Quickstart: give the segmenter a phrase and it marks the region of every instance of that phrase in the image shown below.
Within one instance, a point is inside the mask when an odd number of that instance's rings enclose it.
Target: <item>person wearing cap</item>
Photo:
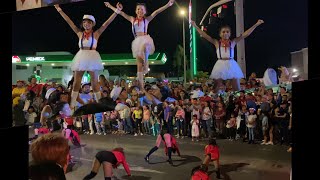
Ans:
[[[147,74],[149,70],[148,56],[153,54],[155,49],[154,43],[152,38],[148,35],[147,31],[149,23],[153,20],[154,17],[174,4],[174,0],[170,0],[167,4],[153,12],[151,15],[146,17],[146,5],[142,3],[138,3],[136,6],[136,17],[130,16],[123,12],[118,13],[122,16],[132,24],[132,28],[133,34],[135,38],[132,44],[132,49],[133,57],[136,58],[137,64],[137,77],[140,85],[140,89],[144,89],[144,74]],[[106,3],[110,9],[116,11],[116,8],[111,5]],[[122,9],[122,4],[118,3],[117,5],[117,9]]]
[[[90,74],[91,80],[91,84],[93,88],[94,94],[97,101],[101,98],[101,93],[99,89],[98,78],[98,71],[105,69],[102,63],[100,54],[96,51],[98,40],[100,36],[105,30],[108,26],[115,18],[121,9],[119,9],[109,17],[109,19],[104,22],[100,28],[95,31],[93,29],[96,24],[94,16],[90,15],[84,15],[81,27],[81,29],[76,26],[73,22],[63,11],[57,3],[55,6],[56,9],[77,35],[79,39],[78,45],[80,49],[75,56],[72,63],[71,68],[72,71],[75,71],[74,78],[73,89],[71,93],[71,102],[70,104],[71,108],[75,108],[77,99],[81,85],[81,81],[84,73],[86,70]]]

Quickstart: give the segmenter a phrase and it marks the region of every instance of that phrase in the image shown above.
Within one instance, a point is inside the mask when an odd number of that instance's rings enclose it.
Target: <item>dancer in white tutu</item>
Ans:
[[[73,89],[71,95],[71,101],[70,105],[72,109],[75,107],[81,84],[81,82],[84,72],[88,71],[90,75],[91,79],[91,84],[94,92],[95,100],[97,101],[101,98],[101,94],[99,90],[98,77],[98,71],[103,70],[104,68],[101,59],[100,54],[96,51],[98,40],[100,36],[114,19],[121,10],[122,9],[117,9],[109,18],[109,19],[104,22],[100,28],[95,31],[93,29],[96,24],[94,16],[90,15],[84,15],[83,20],[81,25],[81,29],[76,26],[73,22],[62,10],[59,5],[55,5],[55,7],[60,14],[63,18],[77,35],[79,39],[78,45],[80,49],[74,58],[71,66],[71,70],[75,72],[74,77]]]
[[[138,3],[136,6],[136,17],[130,16],[123,12],[118,13],[122,16],[127,20],[131,22],[133,34],[135,38],[132,44],[132,50],[133,56],[137,61],[137,76],[139,83],[140,88],[143,90],[144,88],[144,74],[147,74],[149,69],[148,56],[153,54],[155,50],[154,44],[153,40],[147,32],[149,23],[153,20],[154,17],[174,4],[174,0],[170,0],[167,4],[153,12],[150,16],[145,17],[146,11],[146,5],[142,3]],[[122,4],[117,3],[117,8],[122,10]],[[109,8],[115,11],[117,9],[113,6],[109,6]]]
[[[220,40],[215,39],[211,37],[203,31],[196,25],[194,21],[191,23],[196,29],[199,34],[215,46],[218,59],[213,68],[212,72],[210,76],[211,79],[214,79],[218,82],[216,87],[220,87],[222,80],[232,79],[233,90],[237,91],[240,90],[240,79],[244,77],[243,73],[237,62],[234,59],[234,48],[237,43],[247,37],[253,32],[255,28],[265,22],[262,20],[258,20],[257,23],[247,30],[242,34],[240,36],[230,40],[231,30],[230,26],[222,26],[220,29]]]

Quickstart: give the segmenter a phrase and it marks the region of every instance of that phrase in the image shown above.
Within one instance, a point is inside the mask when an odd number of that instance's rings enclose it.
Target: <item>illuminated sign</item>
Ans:
[[[32,61],[30,62],[37,61],[35,62],[41,61],[45,61],[45,57],[26,57],[26,61]]]
[[[21,61],[22,60],[18,57],[20,56],[12,56],[12,63],[20,63]]]
[[[162,59],[163,62],[165,63],[167,60],[167,58],[165,54],[164,55]]]

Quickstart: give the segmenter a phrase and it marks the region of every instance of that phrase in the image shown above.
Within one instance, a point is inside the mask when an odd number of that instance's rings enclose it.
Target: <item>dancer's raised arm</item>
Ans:
[[[105,2],[105,5],[109,8],[114,11],[118,14],[119,14],[123,17],[130,22],[133,22],[134,21],[134,17],[128,15],[122,11],[121,11],[123,8],[122,4],[118,2],[116,6],[117,7],[112,6],[109,2]]]
[[[196,28],[197,32],[208,41],[211,43],[215,45],[215,47],[218,47],[218,40],[215,39],[211,37],[206,33],[199,28],[194,21],[191,21],[191,25]]]
[[[102,33],[103,33],[110,23],[114,20],[118,13],[119,12],[123,9],[117,9],[103,24],[96,32],[99,37]],[[105,4],[108,8],[108,2],[105,2]]]
[[[59,4],[57,4],[53,6],[56,8],[56,9],[60,14],[63,18],[69,25],[72,29],[78,36],[81,35],[81,31],[73,22],[69,17],[70,16],[66,15],[60,7]]]
[[[243,33],[238,37],[237,36],[234,40],[235,42],[236,43],[244,39],[250,35],[255,29],[255,28],[264,23],[264,21],[262,20],[258,20],[256,24],[255,24],[250,28]]]
[[[169,0],[169,2],[165,5],[158,9],[154,11],[151,15],[146,18],[149,22],[157,15],[165,10],[171,6],[172,6],[175,0]]]

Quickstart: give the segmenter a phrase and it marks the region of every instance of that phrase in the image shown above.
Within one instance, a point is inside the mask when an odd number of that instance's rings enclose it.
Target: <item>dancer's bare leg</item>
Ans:
[[[149,63],[148,61],[150,49],[150,45],[146,44],[148,45],[145,45],[144,52],[144,61],[143,70],[144,74],[147,74],[149,71]]]
[[[92,167],[92,171],[97,173],[99,170],[101,164],[100,163],[95,157],[94,160]]]
[[[140,91],[143,91],[144,89],[144,75],[143,71],[144,59],[143,57],[138,57],[138,55],[136,59],[137,61],[137,76],[140,88]]]
[[[98,102],[101,97],[101,94],[98,81],[98,71],[91,71],[89,72],[91,79],[91,85],[94,93],[95,99]]]
[[[208,167],[209,164],[211,159],[209,155],[206,155],[204,159],[202,164],[204,164]]]
[[[103,162],[104,177],[110,177],[111,178],[113,174],[112,171],[113,168],[111,163],[107,162]]]
[[[99,170],[101,164],[95,157],[94,159],[94,163],[93,161],[92,169],[90,173],[91,174],[86,175],[84,178],[84,180],[88,180],[94,178],[97,174]]]
[[[270,131],[269,129],[269,134],[270,140],[269,140],[272,144],[273,142],[273,134],[274,126],[271,126]]]
[[[221,175],[220,168],[219,159],[215,159],[217,160],[213,160],[213,163],[216,169],[216,175],[218,176],[215,176],[219,179],[221,179]]]
[[[76,106],[77,98],[79,94],[79,91],[81,86],[81,82],[84,72],[85,71],[76,71],[74,77],[73,89],[71,93],[71,99],[70,106],[72,109]]]

